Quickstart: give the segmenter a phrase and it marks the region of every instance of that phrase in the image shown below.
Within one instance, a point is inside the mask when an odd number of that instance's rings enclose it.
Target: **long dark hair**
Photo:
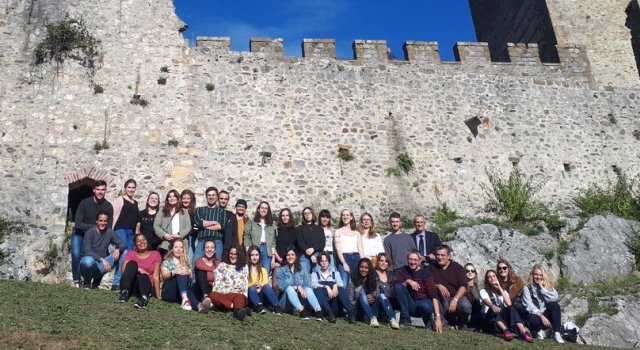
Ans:
[[[258,246],[254,245],[250,245],[247,249],[247,263],[250,269],[256,266],[258,271],[259,280],[262,280],[263,277],[262,272],[262,254]],[[255,266],[251,261],[251,255],[253,251],[257,251],[259,256],[259,258],[257,263]],[[251,274],[251,271],[249,271],[249,274]]]
[[[148,214],[149,209],[158,210],[160,205],[160,197],[158,193],[156,192],[150,192],[147,198],[146,205],[145,203],[145,208]],[[154,195],[158,196],[158,204],[155,206],[157,207],[151,207],[149,204],[149,200],[152,195]]]
[[[291,250],[296,256],[296,258],[293,264],[294,268],[294,272],[299,272],[302,270],[301,266],[299,262],[299,257],[294,246],[292,244],[285,249],[285,262],[286,260],[286,256]]]
[[[273,225],[273,221],[272,212],[269,204],[267,201],[263,201],[259,203],[259,204],[254,215],[253,221],[257,223],[259,223],[261,218],[259,213],[260,207],[262,204],[266,204],[268,209],[267,213],[264,219],[265,220],[265,224],[270,226]]]
[[[224,250],[222,261],[227,264],[232,265],[230,261],[230,250],[232,249],[236,249],[237,257],[237,261],[235,265],[236,272],[237,271],[241,271],[246,265],[246,258],[245,251],[244,247],[240,246],[236,244]]]
[[[190,198],[190,203],[188,207],[183,209],[187,209],[188,213],[191,215],[195,214],[196,202],[196,198],[194,192],[189,189],[184,189],[180,195],[179,200],[181,206],[181,200],[184,195],[188,195]]]
[[[358,262],[355,270],[351,272],[351,278],[353,283],[355,287],[362,286],[366,293],[371,293],[375,291],[377,287],[377,282],[375,276],[371,273],[376,273],[372,263],[369,258],[361,258]],[[369,271],[366,277],[362,277],[359,272],[359,266],[364,263],[369,267]]]
[[[279,229],[286,228],[293,228],[295,227],[295,223],[292,212],[289,208],[284,208],[280,210],[278,217],[278,227]],[[285,211],[289,213],[289,223],[285,224],[282,221],[282,213],[285,212]]]
[[[170,216],[171,208],[168,201],[170,194],[174,194],[177,200],[176,207],[175,207],[177,215],[181,210],[181,206],[180,201],[181,197],[178,191],[174,189],[171,189],[167,194],[165,198],[165,204],[162,211],[163,211],[163,215],[166,217]]]

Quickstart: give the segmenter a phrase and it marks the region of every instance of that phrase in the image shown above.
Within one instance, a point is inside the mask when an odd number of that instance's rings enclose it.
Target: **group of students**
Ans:
[[[392,232],[386,235],[377,233],[372,215],[363,212],[358,223],[350,209],[343,209],[334,230],[329,210],[322,209],[317,219],[313,208],[304,207],[300,225],[296,225],[291,209],[283,208],[274,219],[268,201],[260,202],[252,219],[246,215],[247,201],[239,199],[233,212],[226,209],[230,193],[210,187],[205,190],[206,205],[196,208],[194,192],[170,190],[161,208],[158,193],[150,192],[144,209],[139,212],[135,199],[136,181],[126,180],[122,196],[115,199],[113,206],[105,199],[106,183],[98,180],[93,186],[94,196],[83,200],[76,211],[75,228],[72,238],[72,271],[75,285],[97,289],[105,272],[114,271],[112,290],[120,291],[118,301],[124,303],[136,295],[135,308],[145,308],[152,296],[165,301],[178,303],[182,309],[206,313],[211,310],[231,311],[239,321],[255,313],[294,313],[305,319],[334,322],[342,316],[350,323],[362,321],[378,328],[382,322],[395,329],[411,325],[411,317],[421,317],[426,327],[441,333],[445,324],[455,328],[468,328],[499,334],[506,340],[514,339],[514,332],[527,342],[534,342],[531,333],[543,339],[549,329],[555,341],[562,342],[558,293],[541,264],[533,266],[527,283],[515,274],[507,261],[499,260],[496,270],[486,270],[483,286],[479,285],[476,269],[472,263],[462,266],[451,259],[452,249],[441,242],[436,234],[425,230],[426,219],[421,214],[414,217],[415,231],[410,234],[404,232],[399,214],[394,212],[388,219]]]

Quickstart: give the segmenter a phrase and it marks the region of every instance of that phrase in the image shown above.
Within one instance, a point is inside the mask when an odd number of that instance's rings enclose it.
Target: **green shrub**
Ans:
[[[53,271],[57,263],[59,256],[59,250],[57,245],[50,241],[47,250],[42,259],[43,267],[37,272],[44,275],[48,274]]]
[[[95,63],[99,55],[98,44],[100,42],[93,37],[85,26],[83,19],[70,18],[67,14],[64,19],[46,25],[46,35],[42,42],[38,43],[34,49],[35,63],[37,65],[49,62],[54,62],[60,64],[69,59],[77,61],[83,66],[91,69],[95,68]]]
[[[518,167],[513,167],[511,172],[506,180],[500,177],[498,173],[485,170],[491,186],[487,193],[489,200],[487,207],[488,210],[497,212],[506,216],[508,220],[514,222],[518,221],[522,222],[540,218],[542,212],[546,207],[539,202],[534,200],[534,196],[541,188],[546,180],[546,178],[534,175],[528,176],[524,175]]]
[[[401,172],[399,168],[395,167],[390,167],[385,169],[388,176],[401,176]]]
[[[94,94],[100,94],[104,92],[104,88],[100,85],[99,84],[95,84],[94,87]]]
[[[168,66],[163,66],[160,68],[160,72],[164,73],[168,73],[169,71],[169,70]]]
[[[215,85],[212,83],[207,83],[205,86],[206,90],[210,92],[214,90],[215,89]]]
[[[402,153],[397,156],[397,162],[398,168],[406,174],[408,175],[413,169],[414,167],[414,162],[412,158],[407,154],[409,153]]]
[[[340,148],[338,151],[338,158],[344,161],[350,161],[354,159],[354,156],[349,149]]]
[[[166,85],[167,82],[167,78],[165,77],[160,77],[159,79],[158,77],[157,83],[160,85]]]
[[[167,142],[167,145],[173,147],[177,147],[179,144],[178,140],[172,139]]]
[[[441,206],[437,207],[434,213],[433,217],[435,226],[434,228],[440,237],[441,241],[448,241],[452,240],[456,238],[454,233],[460,226],[452,224],[453,222],[459,219],[456,211],[449,208],[445,201]]]
[[[562,276],[558,278],[556,282],[556,289],[561,292],[565,291],[569,288],[571,287],[571,283],[568,278]]]
[[[616,182],[604,188],[596,184],[591,184],[587,189],[581,190],[577,196],[573,198],[574,203],[581,211],[581,215],[586,217],[598,214],[602,215],[611,214],[627,219],[634,220],[640,220],[640,202],[637,179],[630,180],[624,172],[614,169],[616,176]]]

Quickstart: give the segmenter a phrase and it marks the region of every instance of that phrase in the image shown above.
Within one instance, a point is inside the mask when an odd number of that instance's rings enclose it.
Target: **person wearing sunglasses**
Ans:
[[[525,308],[522,303],[522,297],[523,289],[526,284],[524,280],[513,271],[512,267],[508,261],[504,259],[499,259],[496,269],[501,286],[504,290],[508,291],[510,299],[513,303],[514,307],[522,318],[527,313]]]
[[[482,328],[483,319],[482,310],[482,300],[480,297],[480,288],[478,280],[478,274],[475,266],[471,263],[466,263],[464,267],[467,280],[467,289],[466,296],[472,304],[472,310],[467,327],[478,330]]]

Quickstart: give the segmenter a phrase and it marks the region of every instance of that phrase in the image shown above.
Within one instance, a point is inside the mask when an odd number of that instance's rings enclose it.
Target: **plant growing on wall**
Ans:
[[[54,62],[57,70],[64,61],[69,59],[74,60],[83,66],[93,71],[100,54],[98,47],[100,41],[94,38],[89,32],[85,25],[83,19],[72,18],[67,14],[63,19],[46,25],[46,35],[42,42],[37,44],[34,50],[34,63],[37,65],[50,62]]]
[[[401,176],[401,172],[399,168],[397,167],[389,167],[385,169],[385,170],[388,176]]]
[[[166,85],[167,82],[167,78],[165,77],[160,77],[159,79],[158,77],[157,83],[160,85]]]
[[[167,145],[173,147],[177,147],[179,143],[177,140],[173,139],[172,139],[167,142]]]
[[[104,92],[104,88],[100,85],[99,84],[95,84],[94,87],[94,94],[100,94]]]
[[[354,156],[349,149],[344,148],[340,148],[338,151],[338,158],[344,161],[350,161],[354,159]]]
[[[160,72],[164,73],[168,73],[169,71],[169,70],[168,66],[163,66],[160,68]]]
[[[205,86],[206,90],[210,92],[214,90],[215,89],[215,85],[212,83],[207,83]]]
[[[414,162],[412,158],[407,154],[409,153],[400,153],[397,157],[397,162],[398,168],[406,174],[408,175],[413,169],[414,167]]]

